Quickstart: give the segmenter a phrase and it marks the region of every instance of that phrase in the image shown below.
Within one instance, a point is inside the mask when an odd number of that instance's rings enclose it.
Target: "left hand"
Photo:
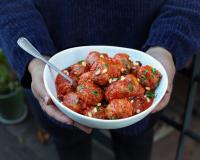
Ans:
[[[164,67],[167,73],[168,77],[168,87],[164,97],[163,98],[160,102],[152,112],[153,113],[155,113],[161,110],[166,107],[169,102],[171,95],[173,87],[173,82],[175,74],[176,71],[175,66],[171,53],[165,49],[161,47],[151,47],[146,53],[150,55],[159,61]]]

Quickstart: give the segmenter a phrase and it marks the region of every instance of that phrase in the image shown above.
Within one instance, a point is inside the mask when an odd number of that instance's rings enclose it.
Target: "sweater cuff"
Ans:
[[[24,51],[18,46],[17,45],[16,51],[17,50],[19,55],[23,57],[23,60],[21,61],[18,59],[16,59],[20,61],[16,63],[21,65],[19,65],[18,73],[18,77],[20,81],[22,86],[25,88],[30,89],[31,87],[31,76],[28,70],[28,66],[31,60],[35,58],[33,57]],[[56,53],[56,50],[53,44],[50,40],[48,41],[49,40],[45,38],[43,39],[33,39],[36,37],[27,37],[27,38],[38,50],[41,54],[47,56],[51,56]]]
[[[158,46],[163,48],[167,50],[172,54],[174,61],[177,70],[180,70],[184,68],[186,63],[188,60],[188,59],[192,57],[191,53],[191,50],[188,50],[189,46],[187,46],[187,44],[183,42],[183,37],[181,37],[176,33],[172,33],[172,31],[160,32],[152,31],[150,34],[150,35],[146,42],[142,48],[143,51],[147,51],[150,47],[153,47]]]

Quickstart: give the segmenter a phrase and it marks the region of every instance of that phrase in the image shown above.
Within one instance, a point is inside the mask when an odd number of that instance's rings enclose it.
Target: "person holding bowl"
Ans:
[[[164,66],[167,72],[169,81],[168,89],[163,99],[150,115],[136,124],[128,127],[116,130],[111,130],[116,158],[116,159],[121,160],[135,159],[146,160],[150,159],[152,145],[153,133],[152,128],[159,118],[161,110],[165,108],[169,101],[173,86],[173,81],[176,70],[182,69],[188,60],[195,53],[200,49],[200,10],[200,0],[151,0],[136,0],[132,1],[128,0],[91,1],[71,0],[66,1],[62,0],[57,1],[37,0],[9,0],[0,2],[0,45],[4,50],[9,61],[17,71],[22,85],[31,90],[40,105],[33,107],[34,112],[47,130],[53,137],[61,160],[62,159],[78,159],[87,160],[91,159],[91,134],[93,129],[81,125],[67,117],[50,102],[51,101],[45,89],[43,79],[43,73],[45,64],[25,53],[17,45],[17,39],[22,36],[27,37],[40,52],[48,58],[57,52],[67,48],[86,45],[106,45],[126,47],[142,50],[156,59]]]

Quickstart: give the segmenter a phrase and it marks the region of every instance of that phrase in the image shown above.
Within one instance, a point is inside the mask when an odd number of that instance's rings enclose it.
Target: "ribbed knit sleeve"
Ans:
[[[152,46],[160,46],[166,49],[171,52],[176,62],[176,66],[178,70],[183,68],[187,60],[194,54],[200,51],[200,0],[167,0],[163,6],[160,10],[157,17],[153,23],[150,30],[148,38],[143,48],[145,50]]]
[[[44,21],[38,10],[36,9],[34,4],[32,0],[5,0],[0,2],[0,47],[2,47],[9,61],[16,70],[21,81],[23,86],[28,87],[30,86],[30,76],[27,72],[27,66],[33,57],[30,56],[21,49],[18,46],[16,42],[19,37],[23,36],[30,40],[33,44],[42,54],[49,55],[56,52],[55,48],[47,29]]]

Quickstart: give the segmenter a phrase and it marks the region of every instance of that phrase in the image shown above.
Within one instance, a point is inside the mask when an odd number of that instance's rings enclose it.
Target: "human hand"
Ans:
[[[56,120],[69,125],[72,125],[80,129],[89,134],[90,133],[92,132],[92,129],[82,125],[76,122],[69,118],[56,107],[51,100],[50,97],[46,91],[43,80],[43,73],[45,65],[44,63],[37,59],[33,59],[29,64],[28,69],[31,75],[32,79],[31,88],[33,93],[35,97],[38,101],[42,109],[50,116],[56,119]]]
[[[147,51],[146,53],[150,55],[156,59],[163,65],[166,70],[168,77],[168,87],[166,92],[165,95],[161,101],[152,112],[153,113],[155,113],[161,110],[166,107],[169,102],[171,95],[173,87],[173,81],[175,74],[176,71],[175,66],[171,53],[165,49],[160,47],[153,47],[148,50]]]

